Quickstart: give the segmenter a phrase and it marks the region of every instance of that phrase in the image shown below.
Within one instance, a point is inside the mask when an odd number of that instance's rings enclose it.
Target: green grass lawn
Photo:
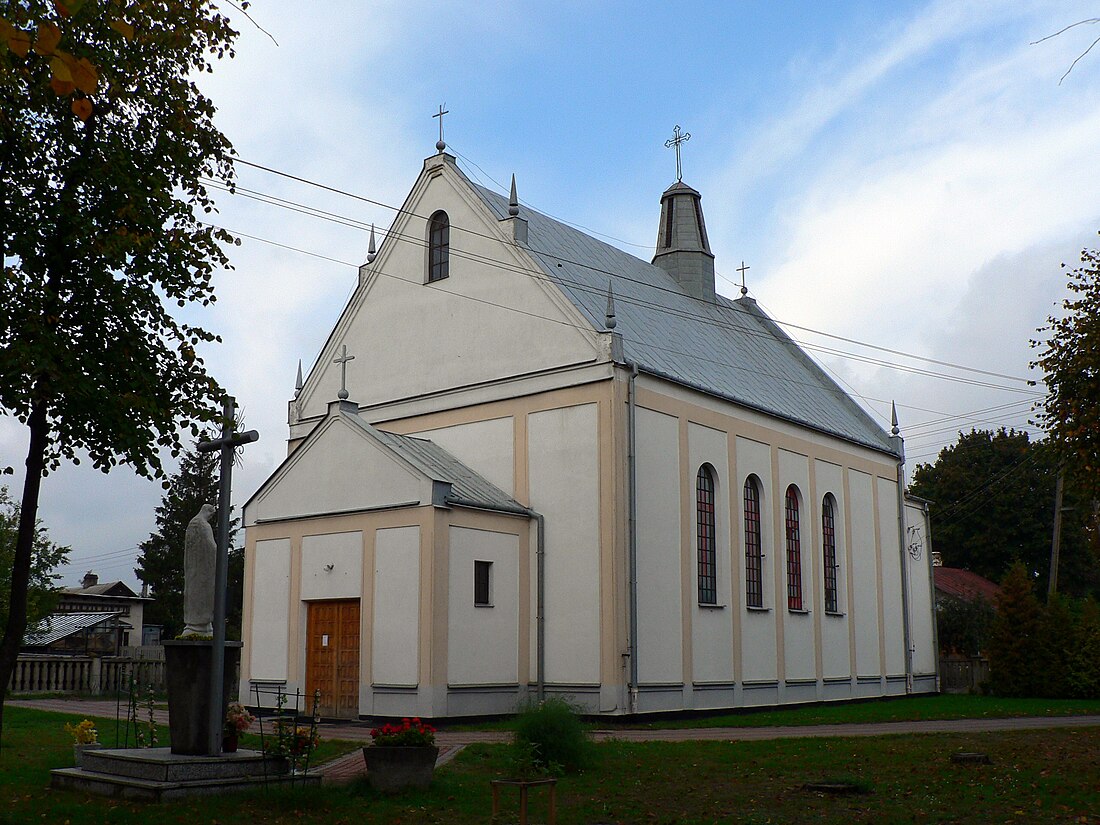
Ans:
[[[1061,700],[1004,698],[978,695],[953,695],[944,694],[878,700],[854,703],[835,703],[775,710],[747,711],[702,717],[648,721],[630,727],[663,728],[790,726],[910,721],[928,719],[1001,718],[1028,716],[1054,716],[1100,714],[1100,700]]]
[[[583,774],[562,779],[557,792],[561,825],[605,823],[875,823],[1100,822],[1100,728],[1002,733],[782,740],[764,742],[608,743],[596,747],[593,762]],[[259,823],[402,823],[487,823],[491,807],[488,780],[506,774],[507,752],[503,746],[471,746],[438,772],[431,791],[379,798],[361,783],[346,787],[270,792],[151,805],[110,800],[48,789],[48,769],[71,764],[70,741],[62,726],[71,716],[7,707],[0,765],[0,824],[45,823],[76,825]],[[867,796],[830,797],[802,790],[802,784],[828,777],[855,780],[873,789]],[[992,765],[954,765],[949,755],[960,750],[988,752]],[[546,821],[541,795],[533,795],[532,821]],[[511,821],[515,821],[515,799],[509,799]]]
[[[978,695],[952,695],[945,694],[881,699],[860,702],[845,702],[762,710],[746,709],[731,713],[686,716],[682,715],[652,716],[628,722],[604,719],[588,724],[589,729],[607,730],[624,727],[635,729],[677,729],[711,727],[805,726],[809,725],[973,718],[1008,718],[1026,716],[1058,716],[1100,714],[1100,700],[1061,700],[1004,698]],[[513,722],[510,718],[445,727],[454,730],[513,730]]]

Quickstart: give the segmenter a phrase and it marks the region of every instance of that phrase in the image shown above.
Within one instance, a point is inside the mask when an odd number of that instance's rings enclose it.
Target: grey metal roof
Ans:
[[[65,594],[90,596],[120,599],[143,599],[122,581],[113,581],[111,582],[101,583],[88,587],[77,586],[62,589]]]
[[[885,430],[813,361],[749,297],[734,301],[719,295],[715,303],[690,297],[664,270],[538,212],[522,206],[520,216],[528,221],[528,251],[549,277],[597,330],[603,329],[609,280],[613,284],[618,333],[622,334],[625,357],[647,372],[737,403],[881,451],[897,454]],[[508,198],[471,182],[472,186],[499,219],[507,218]]]
[[[370,434],[384,446],[391,450],[432,480],[445,482],[451,484],[451,493],[446,499],[448,503],[461,504],[527,515],[529,510],[431,440],[385,432],[372,426],[355,414],[345,413],[346,417]]]
[[[28,629],[23,640],[23,646],[44,646],[97,625],[114,617],[123,615],[119,612],[95,612],[55,613],[41,620],[35,627]]]

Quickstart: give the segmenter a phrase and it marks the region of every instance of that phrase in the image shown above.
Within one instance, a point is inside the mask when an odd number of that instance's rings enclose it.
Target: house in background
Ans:
[[[610,715],[782,704],[936,691],[937,687],[930,556],[911,540],[914,527],[927,536],[927,507],[903,498],[903,445],[896,423],[889,434],[819,367],[744,290],[736,301],[718,294],[699,192],[678,180],[662,194],[655,255],[649,263],[526,206],[470,181],[442,145],[421,172],[380,249],[372,244],[355,290],[289,407],[288,457],[245,505],[246,555],[241,696],[258,687],[321,692],[324,715],[441,717],[512,712],[527,697],[565,695],[589,713]]]
[[[119,643],[121,647],[143,645],[143,615],[144,605],[153,599],[137,594],[121,581],[100,583],[96,574],[89,570],[84,576],[80,586],[62,589],[54,614],[116,613],[118,617]]]
[[[956,599],[968,602],[984,599],[990,606],[994,604],[1001,591],[1001,586],[976,573],[965,569],[945,567],[936,563],[933,568],[934,584],[938,601],[945,599]]]
[[[44,654],[82,656],[118,656],[122,645],[122,614],[118,612],[78,612],[74,613],[52,613],[26,632],[20,650],[24,654]]]

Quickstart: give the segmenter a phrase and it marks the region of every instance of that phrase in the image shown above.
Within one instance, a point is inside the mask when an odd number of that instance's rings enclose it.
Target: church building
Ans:
[[[320,691],[323,715],[452,717],[508,713],[528,699],[564,695],[588,713],[608,715],[769,705],[936,691],[937,682],[927,505],[904,498],[903,440],[882,430],[745,292],[735,301],[718,294],[700,193],[679,180],[662,193],[655,255],[649,263],[519,203],[514,187],[508,197],[469,181],[440,140],[377,251],[373,239],[355,291],[289,406],[288,457],[245,505],[246,553],[241,697],[254,697],[253,688]]]

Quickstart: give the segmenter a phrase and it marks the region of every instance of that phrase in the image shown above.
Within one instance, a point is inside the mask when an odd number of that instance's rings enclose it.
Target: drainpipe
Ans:
[[[545,519],[543,515],[532,510],[531,512],[537,523],[536,576],[536,673],[537,686],[536,691],[537,700],[541,703],[545,697],[545,618],[544,609],[545,579]]]
[[[904,467],[905,463],[904,444],[898,427],[896,409],[892,404],[892,440],[898,456],[897,471],[897,485],[898,523],[902,602],[905,660],[906,694],[912,693],[913,683],[913,670],[912,665],[913,655],[910,620],[909,571],[906,541],[907,537],[904,494],[905,478]]]
[[[637,712],[638,689],[638,659],[637,655],[638,613],[637,528],[636,445],[636,389],[635,382],[639,372],[637,364],[627,363],[631,370],[628,381],[628,491],[628,564],[629,586],[629,646],[628,650],[630,670],[629,677],[629,701],[628,710],[632,714]]]
[[[928,580],[929,581],[933,647],[933,659],[935,667],[935,692],[940,693],[940,670],[936,591],[934,584],[934,571],[933,566],[930,509],[928,502],[923,502],[922,506],[925,520],[927,552]]]

